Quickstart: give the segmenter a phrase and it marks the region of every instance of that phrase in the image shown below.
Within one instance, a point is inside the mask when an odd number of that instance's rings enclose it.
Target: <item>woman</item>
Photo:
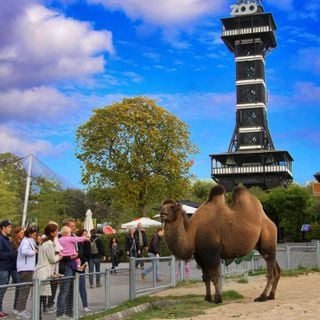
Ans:
[[[88,308],[88,302],[87,297],[86,286],[85,267],[84,269],[81,273],[80,271],[79,285],[80,295],[84,312],[88,312],[92,311]],[[87,264],[90,257],[90,242],[88,241],[84,241],[86,242],[78,243],[78,255],[80,259],[81,263],[81,265],[85,265]],[[81,237],[86,237],[88,233],[86,229],[80,229],[76,232],[76,236]]]
[[[25,229],[23,227],[19,226],[18,226],[14,228],[12,240],[12,245],[14,249],[15,254],[15,258],[17,261],[18,249],[22,240],[24,236]],[[12,314],[16,315],[18,314],[17,307],[17,303],[19,292],[19,287],[16,287],[14,302]],[[12,271],[11,275],[13,284],[14,283],[20,283],[19,275],[17,271],[17,270],[13,271]]]
[[[111,273],[116,273],[115,269],[118,265],[120,249],[120,247],[116,238],[117,237],[112,237],[109,243],[110,254],[112,266],[111,271]]]
[[[40,320],[41,318],[41,308],[46,306],[47,297],[52,295],[51,287],[49,282],[45,281],[52,278],[55,270],[55,266],[63,257],[56,253],[56,246],[54,240],[58,233],[58,228],[56,224],[48,224],[44,230],[44,236],[41,244],[39,248],[38,258],[38,262],[36,268],[35,274],[35,278],[43,281],[40,288]]]
[[[35,240],[37,235],[37,230],[33,227],[28,227],[25,231],[24,237],[22,240],[18,249],[17,262],[17,269],[20,279],[20,283],[26,282],[28,283],[32,282],[36,263],[36,257],[38,250]],[[17,319],[26,319],[30,318],[30,314],[25,310],[30,290],[30,286],[25,285],[20,287],[17,302],[17,310],[18,312]]]

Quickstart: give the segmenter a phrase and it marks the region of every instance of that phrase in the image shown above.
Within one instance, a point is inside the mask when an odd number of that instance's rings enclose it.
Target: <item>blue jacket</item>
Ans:
[[[11,242],[9,238],[5,236],[3,236],[1,232],[0,235],[0,271],[11,271],[16,270],[16,261],[15,256],[16,256]]]

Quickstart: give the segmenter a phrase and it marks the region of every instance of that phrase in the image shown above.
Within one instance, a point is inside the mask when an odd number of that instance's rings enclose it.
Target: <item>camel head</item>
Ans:
[[[172,199],[168,199],[163,202],[161,207],[160,212],[161,221],[164,222],[172,222],[176,221],[179,215],[184,213],[183,208],[182,210],[182,205],[176,202],[176,201]]]

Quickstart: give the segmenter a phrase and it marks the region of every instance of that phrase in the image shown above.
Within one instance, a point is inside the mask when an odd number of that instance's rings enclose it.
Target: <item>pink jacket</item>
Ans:
[[[87,237],[66,236],[65,236],[63,236],[59,238],[59,243],[60,243],[62,247],[61,254],[63,256],[70,256],[76,254],[77,254],[76,245],[76,243],[83,242],[87,240]]]

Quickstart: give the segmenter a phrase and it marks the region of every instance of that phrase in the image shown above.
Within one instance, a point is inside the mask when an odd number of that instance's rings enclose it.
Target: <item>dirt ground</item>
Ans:
[[[253,302],[254,298],[258,296],[262,291],[266,283],[266,277],[253,278],[249,278],[249,283],[243,284],[230,280],[225,281],[224,290],[235,290],[245,297],[237,302],[226,302],[216,308],[208,309],[205,314],[190,318],[186,318],[183,320],[193,320],[197,319],[206,320],[222,320],[229,319],[252,320],[299,320],[320,320],[320,273],[313,273],[311,274],[294,277],[281,277],[279,283],[275,300],[264,302]],[[178,296],[192,293],[204,295],[205,291],[204,284],[197,284],[189,288],[174,288],[155,294],[159,296],[173,295]]]

